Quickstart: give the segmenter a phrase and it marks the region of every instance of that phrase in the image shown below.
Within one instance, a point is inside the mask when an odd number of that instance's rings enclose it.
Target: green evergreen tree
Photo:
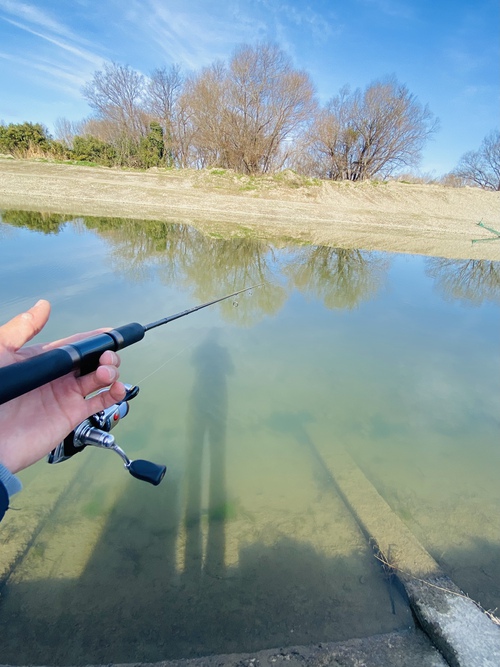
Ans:
[[[163,130],[159,123],[155,122],[151,122],[148,135],[141,139],[139,147],[139,159],[142,167],[148,168],[156,166],[157,167],[165,164],[165,151]]]

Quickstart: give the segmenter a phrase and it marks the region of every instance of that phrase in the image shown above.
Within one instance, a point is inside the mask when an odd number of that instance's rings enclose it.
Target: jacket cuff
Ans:
[[[9,498],[22,489],[22,484],[18,478],[7,469],[4,465],[0,463],[0,483],[2,483],[6,490],[8,494]]]

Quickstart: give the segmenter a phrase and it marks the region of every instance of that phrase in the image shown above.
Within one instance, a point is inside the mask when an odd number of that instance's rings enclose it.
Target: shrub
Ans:
[[[16,154],[24,156],[30,152],[44,153],[50,151],[51,138],[46,128],[42,125],[25,122],[21,124],[0,125],[0,152]]]
[[[72,157],[76,160],[93,162],[107,166],[112,166],[116,160],[116,152],[112,145],[92,136],[76,136],[73,140],[73,146]]]

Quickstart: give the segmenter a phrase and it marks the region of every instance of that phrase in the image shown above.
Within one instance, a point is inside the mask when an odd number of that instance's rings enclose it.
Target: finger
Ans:
[[[124,399],[126,392],[125,386],[120,382],[116,382],[106,391],[100,393],[85,401],[85,405],[87,413],[87,416],[105,409],[116,403],[121,401]]]
[[[118,380],[119,376],[119,371],[115,366],[109,365],[105,365],[103,366],[99,366],[97,370],[87,375],[82,376],[77,379],[82,395],[87,396],[96,391],[112,384]]]
[[[118,354],[110,350],[103,352],[98,362],[102,365],[114,366],[118,368],[121,364],[121,360]]]
[[[0,329],[0,342],[8,349],[14,352],[18,350],[40,332],[47,322],[50,314],[50,303],[45,300],[39,300],[34,306],[27,311],[18,315],[5,324]]]
[[[124,399],[127,392],[126,386],[121,382],[115,382],[110,387],[109,392],[109,396],[105,399],[111,401],[110,404],[121,401]]]

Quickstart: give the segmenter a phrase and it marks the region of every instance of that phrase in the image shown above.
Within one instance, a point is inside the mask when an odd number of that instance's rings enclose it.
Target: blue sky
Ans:
[[[394,75],[440,119],[441,129],[425,150],[420,171],[438,176],[452,169],[465,151],[478,148],[484,136],[500,126],[500,3],[496,0],[271,0],[41,0],[34,1],[0,0],[0,122],[43,122],[51,131],[58,116],[77,121],[91,113],[79,89],[106,60],[126,64],[146,74],[156,67],[178,63],[185,72],[196,70],[218,59],[227,59],[238,44],[266,40],[275,42],[289,54],[295,66],[311,73],[320,101],[327,102],[346,82],[356,89],[387,75]]]

